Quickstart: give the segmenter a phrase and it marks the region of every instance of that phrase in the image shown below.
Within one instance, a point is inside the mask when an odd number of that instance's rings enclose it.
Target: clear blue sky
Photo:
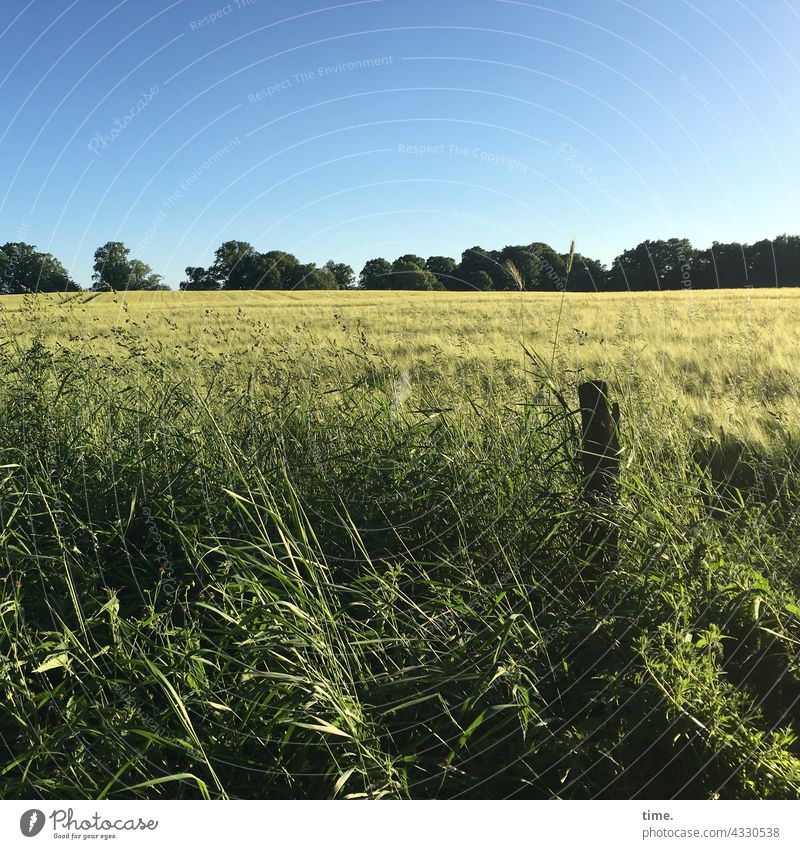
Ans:
[[[459,254],[466,247],[544,241],[565,251],[573,234],[581,252],[606,261],[646,238],[688,236],[699,248],[718,241],[746,241],[800,231],[800,2],[796,0],[552,0],[542,3],[487,0],[377,0],[345,3],[315,0],[3,0],[0,24],[0,154],[0,242],[25,240],[57,255],[82,285],[89,285],[95,247],[119,239],[176,287],[186,265],[207,265],[222,240],[250,240],[259,250],[285,249],[308,261],[345,260],[357,269],[372,256]]]

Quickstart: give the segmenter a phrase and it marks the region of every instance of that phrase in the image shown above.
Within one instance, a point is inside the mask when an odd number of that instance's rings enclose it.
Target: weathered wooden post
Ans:
[[[618,438],[619,418],[619,407],[616,402],[609,409],[607,384],[603,381],[595,380],[580,385],[578,389],[582,423],[582,444],[581,459],[584,475],[583,496],[590,513],[582,537],[583,558],[594,565],[607,565],[615,561],[617,555],[618,533],[616,525],[601,515],[601,510],[617,503],[619,498],[619,485],[620,451]]]

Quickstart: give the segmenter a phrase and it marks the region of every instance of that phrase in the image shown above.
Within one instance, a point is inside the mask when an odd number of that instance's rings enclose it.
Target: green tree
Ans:
[[[281,276],[278,268],[272,260],[263,254],[252,251],[243,255],[234,265],[225,280],[223,288],[228,289],[248,290],[257,289],[279,289],[281,285]]]
[[[770,286],[775,285],[796,286],[800,285],[800,236],[783,234],[771,241],[771,255],[772,265],[763,276],[764,285]]]
[[[130,251],[122,242],[109,242],[96,250],[94,257],[93,289],[101,291],[114,290],[155,290],[164,287],[160,284],[161,276],[153,272],[149,265],[137,259],[129,260]]]
[[[395,263],[400,263],[405,266],[408,265],[414,265],[423,270],[425,266],[425,259],[417,255],[411,254],[406,254],[399,257],[395,260]]]
[[[334,275],[338,289],[343,290],[350,289],[355,286],[355,274],[353,268],[349,265],[342,263],[337,263],[330,259],[323,267]]]
[[[484,270],[480,270],[468,273],[466,281],[468,290],[481,291],[489,291],[493,289],[493,281],[490,275]]]
[[[384,258],[376,258],[367,261],[359,275],[359,287],[365,289],[370,289],[377,290],[390,288],[390,277],[392,269],[392,265]]]
[[[722,243],[714,241],[709,251],[713,270],[714,286],[720,288],[742,288],[747,284],[748,280],[747,262],[745,252],[745,246],[738,242],[730,243]]]
[[[527,245],[527,250],[538,258],[538,268],[532,287],[541,291],[560,291],[564,288],[566,277],[566,265],[567,255],[560,254],[548,244],[539,242]]]
[[[9,242],[0,247],[0,294],[18,294],[28,292],[57,292],[80,291],[80,287],[72,281],[63,265],[51,254],[36,251],[35,246],[22,242]]]
[[[511,245],[504,248],[500,253],[498,261],[504,268],[508,262],[512,263],[521,276],[523,288],[527,290],[535,289],[540,280],[541,261],[538,255],[527,246],[515,246]],[[500,288],[512,290],[517,288],[517,284],[507,272],[499,281],[495,278],[495,288]]]
[[[472,290],[476,288],[476,284],[485,279],[478,273],[483,272],[492,282],[491,289],[503,288],[506,278],[506,271],[498,263],[498,255],[494,252],[487,251],[479,246],[475,246],[463,252],[459,263],[453,273],[454,279],[450,288],[465,290]]]
[[[246,284],[247,272],[243,265],[242,260],[256,252],[250,243],[236,240],[229,240],[221,245],[215,252],[215,260],[210,270],[220,287],[226,289],[240,289],[249,288]]]
[[[767,239],[761,240],[745,248],[748,268],[748,279],[750,284],[759,287],[772,287],[780,285],[795,286],[800,285],[800,237],[783,234],[772,240]]]
[[[605,265],[598,261],[579,254],[575,254],[572,269],[567,284],[567,291],[582,292],[592,292],[605,291],[608,287],[609,272]],[[567,255],[563,255],[565,262]]]
[[[260,253],[254,253],[245,257],[243,261],[243,274],[248,284],[246,288],[276,290],[281,288],[282,278],[281,269],[271,257]]]
[[[778,277],[783,285],[796,286],[800,283],[800,236],[791,236],[784,233],[772,240],[772,250],[778,270]]]
[[[130,274],[130,264],[128,258],[130,251],[122,242],[109,242],[95,250],[94,259],[93,290],[122,290],[127,288]]]
[[[424,266],[425,270],[435,275],[442,289],[449,289],[453,288],[457,285],[458,281],[454,281],[453,273],[456,267],[455,260],[449,257],[443,256],[431,256],[425,262]]]
[[[128,290],[156,290],[160,288],[165,288],[160,286],[161,276],[153,272],[150,266],[138,259],[134,259],[130,261],[129,267]]]
[[[219,282],[209,270],[202,267],[194,267],[188,266],[185,270],[186,279],[179,284],[179,289],[188,291],[215,290],[219,288]]]
[[[691,268],[697,258],[697,253],[692,247],[688,239],[672,238],[668,240],[646,240],[632,249],[626,251],[615,259],[610,276],[610,288],[616,291],[633,291],[664,290],[681,288],[682,284],[683,267],[688,264]],[[738,250],[736,258],[742,279],[745,279],[745,264],[741,246],[737,246]],[[694,287],[695,280],[691,280]]]
[[[441,288],[441,285],[434,274],[426,270],[415,262],[402,257],[393,263],[389,280],[391,289],[431,290]]]
[[[647,242],[643,242],[634,248],[626,250],[614,260],[610,277],[610,288],[616,291],[640,291],[657,288],[655,284],[656,277],[651,264]]]
[[[313,263],[296,265],[288,272],[288,279],[290,284],[288,288],[296,290],[316,290],[337,289],[336,278],[330,270],[325,268],[319,268]]]
[[[263,255],[276,269],[278,273],[280,281],[280,288],[289,288],[288,283],[288,275],[293,267],[299,265],[299,260],[293,254],[278,250],[268,252]]]

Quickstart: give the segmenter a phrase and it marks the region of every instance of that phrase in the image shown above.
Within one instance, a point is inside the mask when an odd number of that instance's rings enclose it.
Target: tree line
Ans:
[[[292,254],[277,250],[261,253],[246,241],[227,240],[216,250],[213,263],[209,267],[188,266],[179,287],[182,291],[335,289],[487,291],[636,291],[791,286],[800,286],[800,236],[782,235],[773,240],[764,239],[753,244],[714,242],[710,248],[696,249],[688,239],[647,240],[616,257],[610,269],[597,260],[574,253],[560,253],[542,241],[489,251],[477,245],[464,251],[458,261],[450,257],[406,254],[392,261],[379,257],[367,261],[357,277],[351,266],[330,260],[324,266],[302,262]],[[0,246],[0,294],[82,291],[56,258],[24,242],[10,242]],[[130,250],[121,242],[108,242],[95,251],[91,290],[97,291],[166,290],[162,277],[143,261],[130,258]]]

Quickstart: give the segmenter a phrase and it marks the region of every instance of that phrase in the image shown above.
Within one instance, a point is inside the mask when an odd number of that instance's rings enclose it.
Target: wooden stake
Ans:
[[[580,385],[578,390],[582,421],[583,444],[581,454],[581,460],[584,473],[583,497],[589,508],[595,515],[589,516],[582,538],[585,559],[595,565],[609,564],[616,560],[617,552],[618,532],[616,526],[598,515],[600,508],[617,504],[619,499],[619,470],[620,466],[618,434],[619,422],[619,407],[616,403],[609,410],[607,385],[604,381],[594,380]]]

